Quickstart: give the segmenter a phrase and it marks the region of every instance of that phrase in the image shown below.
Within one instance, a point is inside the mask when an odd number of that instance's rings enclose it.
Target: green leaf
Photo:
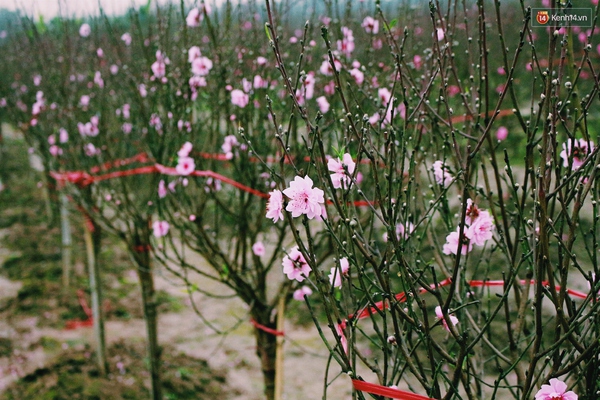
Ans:
[[[390,21],[389,25],[389,29],[390,31],[397,25],[398,21],[397,19],[392,19],[394,20]]]
[[[272,38],[270,32],[268,23],[265,23],[265,32],[267,36],[269,41],[272,41]]]

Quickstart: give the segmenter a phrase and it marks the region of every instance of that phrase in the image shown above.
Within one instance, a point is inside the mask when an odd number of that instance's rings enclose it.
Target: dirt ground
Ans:
[[[227,330],[239,323],[237,327],[224,336],[216,333],[204,324],[189,306],[180,311],[164,313],[159,317],[159,339],[162,344],[170,346],[174,350],[196,358],[206,360],[211,369],[225,372],[225,384],[230,392],[227,398],[234,400],[262,400],[262,378],[259,363],[255,353],[255,347],[252,331],[244,305],[237,299],[221,300],[204,296],[196,301],[210,322],[221,329]],[[0,388],[4,388],[17,379],[47,364],[61,355],[53,351],[48,352],[35,344],[53,339],[60,343],[62,349],[77,348],[94,344],[92,328],[68,330],[39,326],[39,317],[14,318],[0,321],[0,338],[11,339],[13,349],[28,349],[19,351],[19,360],[16,371],[3,375],[0,381]],[[326,350],[315,328],[295,326],[286,322],[284,398],[293,400],[322,398],[323,392],[323,382],[327,357]],[[109,344],[124,342],[144,343],[144,321],[138,317],[128,320],[109,320],[106,324],[106,336]],[[328,397],[334,399],[350,398],[350,380],[342,374],[328,389]],[[182,288],[176,287],[168,277],[158,274],[157,289],[165,290],[186,304],[187,297]],[[20,283],[1,279],[0,283],[2,296],[19,291]],[[8,370],[9,359],[0,357],[0,368]],[[332,369],[332,375],[336,374],[335,365]]]

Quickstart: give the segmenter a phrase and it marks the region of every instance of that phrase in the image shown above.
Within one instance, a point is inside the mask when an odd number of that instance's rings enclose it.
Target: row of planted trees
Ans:
[[[23,131],[61,188],[88,219],[90,250],[102,231],[121,237],[138,269],[146,320],[153,398],[161,398],[158,330],[153,275],[156,261],[187,282],[191,298],[203,289],[202,280],[214,280],[228,286],[249,306],[268,399],[276,397],[276,329],[284,314],[275,312],[294,298],[305,300],[332,360],[353,379],[355,398],[373,395],[414,398],[397,387],[432,398],[557,398],[595,398],[600,384],[598,357],[597,169],[598,63],[597,6],[590,4],[590,27],[557,26],[533,27],[530,4],[500,2],[405,4],[312,2],[306,14],[287,3],[266,2],[211,6],[202,2],[188,9],[184,3],[130,12],[126,18],[101,17],[82,23],[60,17],[45,25],[25,19],[2,44],[11,68],[3,85],[6,117]],[[192,263],[198,253],[211,268]],[[559,12],[562,6],[553,2],[551,12]],[[100,282],[91,268],[91,282]]]

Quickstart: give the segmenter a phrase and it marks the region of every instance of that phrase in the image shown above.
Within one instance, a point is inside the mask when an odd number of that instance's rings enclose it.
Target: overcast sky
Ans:
[[[56,17],[59,12],[59,1],[62,6],[62,15],[84,17],[90,15],[98,15],[98,0],[0,0],[0,8],[6,8],[12,10],[20,9],[25,11],[29,15],[43,15],[46,19]],[[133,4],[136,8],[147,3],[148,0],[99,0],[105,12],[110,15],[121,14],[125,12]],[[186,0],[186,4],[193,4],[192,0]],[[158,0],[162,3],[168,0]],[[153,5],[157,0],[152,0]]]

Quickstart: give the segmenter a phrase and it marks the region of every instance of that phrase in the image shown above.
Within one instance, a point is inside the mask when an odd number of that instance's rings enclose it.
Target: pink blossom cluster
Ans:
[[[99,133],[99,120],[98,116],[92,116],[89,122],[85,123],[86,124],[79,122],[77,125],[79,133],[83,137],[89,136],[90,137],[96,137]]]
[[[125,32],[121,37],[121,40],[126,44],[124,45],[129,46],[132,42],[132,37],[129,33]]]
[[[204,13],[208,14],[212,11],[208,4],[202,3],[199,8],[194,8],[190,10],[186,18],[186,23],[188,27],[199,27],[204,17]]]
[[[328,112],[330,108],[330,104],[325,96],[321,96],[316,99],[316,100],[319,110],[322,114],[324,114]]]
[[[475,205],[471,199],[467,199],[467,205],[465,222],[466,226],[463,230],[462,238],[460,235],[460,225],[456,231],[449,234],[446,238],[446,242],[443,246],[443,253],[448,255],[453,254],[457,255],[459,247],[462,255],[466,254],[473,249],[473,245],[481,246],[485,245],[486,241],[493,237],[493,232],[495,228],[493,220],[488,211],[480,209]]]
[[[326,58],[322,63],[319,70],[321,74],[325,75],[326,76],[333,76],[334,70],[329,60],[329,58]],[[340,61],[336,58],[334,58],[334,60],[335,70],[339,72],[342,68],[342,65]]]
[[[192,144],[189,142],[185,142],[182,146],[178,153],[178,163],[176,167],[176,172],[180,175],[190,175],[195,169],[195,162],[193,158],[189,157],[189,153],[190,153],[192,149]]]
[[[238,89],[235,89],[231,91],[231,103],[241,108],[245,108],[248,105],[249,101],[249,95],[242,90]]]
[[[373,18],[374,17],[366,16],[361,25],[365,30],[366,33],[373,34],[377,34],[379,30],[379,21]]]
[[[101,153],[101,149],[97,148],[91,143],[88,143],[83,146],[85,154],[90,157],[97,155],[98,155]]]
[[[568,168],[570,164],[573,171],[580,168],[585,160],[595,148],[594,144],[591,140],[589,142],[582,138],[583,139],[577,139],[569,140],[561,145],[563,149],[560,154],[560,156],[563,160],[563,166]]]
[[[351,177],[355,170],[356,164],[349,153],[345,153],[342,158],[343,159],[337,158],[338,159],[330,158],[328,161],[328,170],[332,172],[331,177],[333,187],[337,189],[341,188],[346,189],[350,188],[352,181]]]
[[[357,85],[362,85],[364,81],[364,71],[363,73],[361,69],[361,65],[358,61],[354,61],[352,64],[353,68],[349,71],[350,76],[354,79]]]
[[[324,214],[324,192],[318,188],[313,188],[313,182],[308,176],[304,177],[296,176],[294,180],[290,183],[290,187],[283,191],[275,190],[269,193],[269,199],[267,205],[267,210],[266,217],[273,220],[274,223],[284,219],[282,211],[284,206],[283,195],[285,195],[289,200],[285,210],[291,213],[292,217],[298,217],[305,214],[309,219],[320,217]]]
[[[118,116],[122,116],[123,118],[128,119],[130,118],[130,114],[131,106],[127,103],[124,104],[124,105],[119,108],[118,107],[115,111],[115,114]]]
[[[156,61],[151,65],[151,69],[153,73],[153,79],[160,79],[162,83],[167,83],[166,72],[166,65],[170,64],[169,58],[162,54],[161,50],[157,50],[156,55]]]
[[[44,95],[42,91],[38,91],[36,94],[36,102],[32,104],[31,113],[34,118],[36,117],[44,110],[45,106],[45,102]]]
[[[149,125],[155,129],[160,133],[161,133],[163,125],[162,126],[162,121],[159,115],[155,113],[152,113],[149,121]]]
[[[294,291],[293,296],[294,300],[300,301],[304,301],[304,296],[309,296],[314,292],[307,286],[303,286],[298,289]]]
[[[130,105],[126,103],[122,107],[115,110],[116,115],[119,116],[123,116],[124,119],[129,119],[130,117]],[[128,134],[132,132],[133,126],[132,124],[128,122],[124,122],[121,128],[124,134]]]
[[[96,71],[93,79],[95,84],[100,88],[104,88],[104,81],[103,79],[100,71]]]
[[[191,122],[187,121],[179,120],[177,123],[177,127],[179,131],[183,131],[184,130],[188,132],[191,132],[192,130],[192,126]]]
[[[165,198],[168,193],[164,180],[160,180],[158,187],[158,194],[159,198]]]
[[[300,105],[304,105],[306,100],[311,100],[314,96],[314,92],[316,80],[315,79],[315,73],[311,71],[304,75],[303,78],[301,87],[296,91],[296,99]]]
[[[381,114],[380,116],[379,112],[374,113],[369,119],[369,123],[372,125],[376,125],[379,123],[391,124],[394,118],[399,114],[402,119],[406,119],[406,107],[404,103],[400,103],[398,106],[394,106],[394,100],[396,99],[392,98],[392,94],[389,89],[385,88],[378,88],[378,97],[381,103],[382,108],[386,111],[382,119]]]
[[[170,228],[170,224],[166,221],[155,221],[153,224],[153,235],[158,238],[161,237],[166,236],[168,233]]]
[[[345,55],[347,59],[350,58],[355,48],[355,44],[354,39],[353,32],[350,28],[346,27],[341,28],[343,36],[342,39],[337,41],[337,47],[338,51]]]
[[[402,239],[406,239],[410,236],[408,235],[413,232],[415,228],[413,223],[409,222],[405,224],[399,223],[397,224],[395,230],[396,236],[398,240]],[[388,235],[386,231],[383,235],[383,239],[386,243],[388,240]]]
[[[269,81],[261,76],[259,75],[255,75],[253,79],[253,85],[254,89],[265,89],[269,87]]]
[[[227,159],[232,159],[234,155],[233,151],[239,144],[236,137],[233,135],[229,135],[224,138],[224,141],[221,147],[222,150],[225,154]]]
[[[293,280],[300,282],[304,281],[308,276],[312,269],[308,264],[303,254],[302,254],[297,246],[296,246],[289,251],[289,253],[282,259],[283,273],[286,274],[288,279]]]
[[[90,100],[90,96],[88,95],[83,95],[80,97],[80,101],[79,103],[84,110],[89,106]]]
[[[213,179],[212,177],[208,177],[206,181],[204,189],[206,193],[213,192],[217,192],[221,190],[222,186],[221,181],[218,179]]]
[[[339,260],[339,267],[337,266],[332,267],[330,271],[329,278],[330,284],[334,287],[342,287],[342,276],[348,275],[349,271],[349,263],[348,258],[344,257]]]
[[[188,61],[190,62],[192,74],[196,76],[203,77],[207,75],[213,67],[213,64],[211,60],[205,56],[202,56],[199,47],[194,46],[188,50]]]
[[[438,160],[433,163],[433,167],[434,177],[437,184],[442,186],[442,187],[446,188],[450,185],[454,178],[443,161]]]
[[[63,154],[63,149],[56,144],[56,136],[53,134],[48,137],[48,142],[50,146],[49,151],[52,156],[56,157]],[[59,128],[59,143],[63,144],[68,142],[68,132],[63,128]]]
[[[435,311],[437,318],[441,320],[444,327],[447,331],[451,331],[444,317],[444,315],[440,306],[436,306]],[[456,325],[460,322],[456,316],[449,314],[451,315],[448,315],[449,319],[452,324],[452,325]]]

